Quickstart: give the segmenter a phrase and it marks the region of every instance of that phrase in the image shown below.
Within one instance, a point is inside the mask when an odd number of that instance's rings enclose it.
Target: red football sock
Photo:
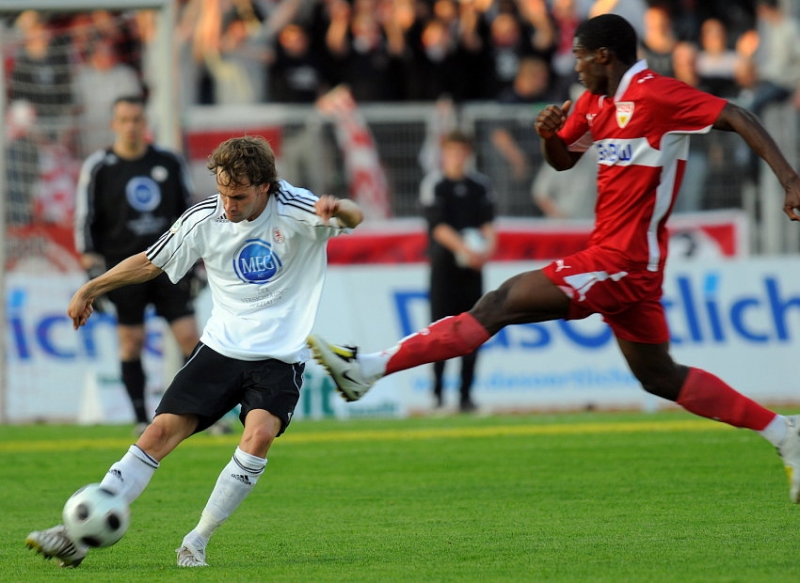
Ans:
[[[400,342],[397,350],[390,358],[386,365],[386,375],[425,364],[470,354],[490,338],[488,331],[472,316],[466,312],[456,316],[444,318],[433,323],[428,327],[408,337]]]
[[[758,431],[763,430],[777,414],[770,411],[749,398],[736,391],[716,376],[697,368],[691,368],[676,402],[690,412],[700,416],[724,422],[739,428],[746,428]]]

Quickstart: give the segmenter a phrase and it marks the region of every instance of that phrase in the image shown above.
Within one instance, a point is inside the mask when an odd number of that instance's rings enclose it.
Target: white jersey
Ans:
[[[223,355],[242,360],[257,360],[272,358],[290,363],[307,360],[309,355],[305,343],[314,323],[324,282],[327,262],[326,245],[329,239],[349,230],[332,217],[327,226],[313,210],[317,197],[311,192],[280,180],[277,190],[270,195],[265,209],[256,220],[233,223],[226,218],[221,198],[218,194],[189,208],[171,228],[146,250],[147,259],[167,273],[171,281],[176,282],[201,258],[204,262],[213,303],[212,312],[201,336],[201,342]]]

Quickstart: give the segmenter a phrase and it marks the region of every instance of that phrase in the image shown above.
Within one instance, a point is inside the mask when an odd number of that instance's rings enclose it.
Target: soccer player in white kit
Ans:
[[[631,25],[620,16],[607,14],[584,21],[576,30],[573,46],[578,76],[586,89],[571,112],[572,102],[545,107],[534,122],[547,161],[559,171],[571,168],[592,143],[598,151],[598,194],[595,206],[595,227],[586,249],[536,270],[519,274],[483,296],[470,311],[438,321],[385,351],[360,355],[356,348],[333,345],[314,335],[308,342],[346,400],[357,400],[382,376],[431,362],[469,354],[507,325],[563,319],[580,319],[599,312],[610,327],[631,370],[646,391],[676,403],[696,415],[757,431],[778,449],[789,476],[791,501],[800,504],[800,416],[783,417],[755,402],[706,371],[676,363],[669,353],[669,333],[661,297],[668,238],[666,224],[678,193],[686,162],[689,135],[713,130],[736,131],[759,156],[767,162],[785,190],[784,211],[792,222],[800,219],[800,177],[753,114],[736,105],[649,70],[645,61],[637,60],[637,37]]]
[[[209,539],[253,488],[265,469],[270,444],[287,428],[299,397],[308,350],[305,343],[314,323],[326,273],[326,241],[359,225],[364,215],[355,202],[328,195],[317,196],[278,179],[273,152],[265,138],[248,136],[226,140],[213,151],[207,167],[215,174],[219,193],[189,208],[165,234],[144,252],[130,257],[107,272],[83,285],[74,295],[67,310],[75,329],[87,323],[95,298],[121,286],[147,281],[165,272],[175,283],[201,258],[205,265],[214,308],[191,357],[176,375],[159,404],[153,422],[105,476],[100,485],[123,495],[130,504],[143,492],[162,459],[187,437],[212,425],[236,405],[241,405],[242,437],[234,455],[222,471],[198,522],[176,551],[179,567],[207,566],[205,549]],[[62,525],[29,534],[26,543],[47,558],[54,557],[64,566],[79,566],[88,549],[70,538]]]

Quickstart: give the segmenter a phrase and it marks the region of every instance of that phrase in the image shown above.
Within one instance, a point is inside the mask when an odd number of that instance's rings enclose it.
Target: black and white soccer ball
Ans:
[[[119,541],[127,531],[130,521],[130,514],[129,507],[124,497],[104,488],[99,484],[89,484],[76,491],[67,501],[63,510],[63,522],[69,535],[74,541],[79,542],[91,547],[108,547]]]

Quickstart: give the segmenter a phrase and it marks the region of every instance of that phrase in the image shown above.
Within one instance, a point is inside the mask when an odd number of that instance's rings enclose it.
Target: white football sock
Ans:
[[[101,486],[124,496],[129,504],[139,497],[148,484],[155,471],[159,467],[159,463],[136,445],[131,445],[127,453],[117,462],[113,464],[101,482]]]
[[[189,542],[199,548],[204,548],[214,531],[225,522],[254,487],[265,468],[267,460],[244,452],[237,447],[236,451],[230,461],[221,472],[197,525],[184,539],[184,543]]]
[[[357,354],[356,359],[360,366],[363,374],[369,379],[376,380],[382,377],[385,373],[387,364],[392,355],[400,348],[396,346],[391,349],[379,352],[364,354]]]
[[[766,439],[773,445],[777,447],[781,444],[787,435],[787,431],[784,416],[780,415],[776,415],[770,423],[762,430],[757,432]]]

